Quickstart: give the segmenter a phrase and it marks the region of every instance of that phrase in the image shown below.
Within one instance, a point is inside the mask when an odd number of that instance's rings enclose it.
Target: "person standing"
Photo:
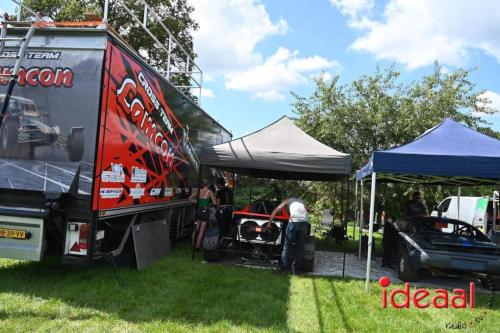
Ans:
[[[280,272],[285,273],[289,272],[291,269],[294,274],[299,274],[301,265],[302,258],[304,251],[305,241],[309,230],[308,213],[304,203],[301,199],[290,197],[281,202],[271,213],[267,226],[270,227],[274,218],[282,208],[287,207],[290,215],[288,223],[286,227],[285,236],[285,240],[281,259]],[[293,248],[295,249],[294,254],[294,259],[293,266],[289,259]]]
[[[198,251],[201,247],[202,243],[207,226],[210,219],[210,206],[214,207],[216,204],[214,193],[209,189],[209,185],[208,180],[204,179],[201,182],[199,192],[198,201],[196,200],[198,193],[197,191],[193,191],[189,199],[193,203],[198,203],[196,218],[197,222],[192,235],[192,240],[193,244]]]
[[[425,206],[422,202],[422,197],[421,192],[417,191],[415,191],[412,196],[412,200],[407,201],[404,206],[404,212],[405,216],[410,218],[417,217],[427,216],[427,210]]]
[[[216,205],[217,219],[220,232],[223,237],[228,235],[230,231],[232,219],[232,215],[233,195],[232,191],[226,185],[226,181],[222,178],[218,178],[216,184],[217,188],[216,197]]]

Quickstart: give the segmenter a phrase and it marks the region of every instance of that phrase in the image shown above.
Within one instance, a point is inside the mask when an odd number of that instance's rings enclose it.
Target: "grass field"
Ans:
[[[500,332],[499,300],[492,311],[485,308],[489,296],[477,295],[477,308],[460,310],[444,309],[381,309],[381,289],[375,282],[369,295],[364,293],[364,281],[300,276],[280,276],[271,271],[202,263],[200,254],[191,262],[189,244],[177,244],[171,255],[140,272],[122,268],[118,272],[127,285],[121,288],[115,280],[111,269],[107,267],[88,269],[66,267],[53,262],[35,263],[0,260],[0,332],[230,332],[454,332],[446,328],[447,323],[465,322],[470,327],[464,332]],[[470,326],[469,321],[480,318],[480,322]]]

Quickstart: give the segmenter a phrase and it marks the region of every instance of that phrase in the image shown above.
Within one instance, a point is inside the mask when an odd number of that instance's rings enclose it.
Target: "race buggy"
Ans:
[[[59,126],[50,126],[45,123],[38,108],[33,100],[21,97],[11,96],[7,110],[0,128],[0,156],[8,158],[25,159],[33,159],[34,148],[38,146],[51,145],[67,152],[69,160],[73,162],[80,161],[82,158],[84,150],[84,131],[82,127],[72,127],[66,137],[61,135]],[[0,95],[0,105],[5,99],[5,95]]]
[[[395,226],[398,232],[398,251],[394,251],[392,260],[398,260],[398,277],[404,281],[416,281],[421,274],[427,272],[444,274],[477,277],[484,281],[490,277],[500,276],[500,248],[492,242],[477,228],[467,223],[461,221],[436,217],[415,217],[406,225],[396,222]]]
[[[218,227],[212,227],[208,229],[204,241],[203,248],[205,260],[210,262],[222,260],[226,256],[235,256],[245,259],[268,261],[272,262],[280,260],[285,238],[285,232],[289,218],[289,214],[286,208],[282,208],[281,212],[276,215],[270,227],[266,227],[271,213],[280,203],[276,201],[266,200],[256,200],[241,210],[233,211],[232,227],[229,235],[221,235]],[[305,243],[305,247],[302,259],[301,271],[312,271],[314,267],[315,240],[313,236],[308,236]]]

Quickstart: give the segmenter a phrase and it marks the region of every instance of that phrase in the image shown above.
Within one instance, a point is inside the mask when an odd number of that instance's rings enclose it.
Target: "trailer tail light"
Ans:
[[[88,245],[88,241],[90,234],[90,225],[86,223],[80,222],[68,222],[66,230],[65,254],[74,255],[79,255],[83,256],[87,255]]]
[[[82,224],[80,225],[79,236],[79,246],[80,250],[87,250],[88,243],[89,229],[89,225],[87,224]]]

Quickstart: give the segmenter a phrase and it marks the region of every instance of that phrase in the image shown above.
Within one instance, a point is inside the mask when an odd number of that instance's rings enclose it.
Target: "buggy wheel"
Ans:
[[[409,282],[418,280],[418,271],[413,268],[411,264],[408,252],[406,249],[401,249],[400,252],[398,268],[398,276],[402,281]]]
[[[83,128],[78,127],[78,128],[73,127],[70,131],[67,138],[67,145],[66,149],[68,153],[69,161],[76,162],[81,160],[84,152],[84,147],[85,141]]]
[[[313,271],[314,267],[315,259],[315,237],[313,236],[308,236],[305,241],[304,248],[304,253],[302,257],[301,265],[301,269],[302,271],[306,271],[308,272]]]
[[[18,154],[19,149],[18,136],[18,126],[16,121],[8,120],[2,124],[1,131],[1,141],[0,139],[1,146],[0,153],[2,157],[8,157],[6,158],[12,157],[16,158]]]

